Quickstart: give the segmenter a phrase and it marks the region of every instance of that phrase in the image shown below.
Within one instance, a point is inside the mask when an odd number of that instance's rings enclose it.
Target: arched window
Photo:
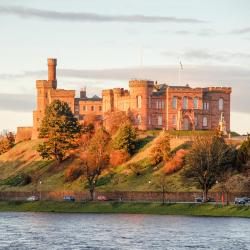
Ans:
[[[176,124],[176,115],[173,115],[172,118],[172,125],[175,126]]]
[[[223,98],[220,98],[219,101],[219,110],[222,111],[223,111],[224,107],[224,102]]]
[[[138,115],[137,118],[137,122],[139,126],[141,123],[141,115]]]
[[[158,126],[162,126],[162,115],[158,115]]]
[[[183,97],[183,105],[182,103],[183,109],[188,109],[188,98],[187,97]]]
[[[177,97],[174,96],[172,100],[172,107],[173,109],[177,109]]]
[[[198,120],[197,116],[194,117],[194,122],[196,128],[198,125]]]
[[[137,108],[139,108],[140,109],[142,105],[142,97],[141,96],[137,96]]]
[[[198,109],[198,97],[195,97],[194,100],[194,109]]]
[[[203,127],[207,127],[208,126],[208,122],[207,117],[203,117]]]

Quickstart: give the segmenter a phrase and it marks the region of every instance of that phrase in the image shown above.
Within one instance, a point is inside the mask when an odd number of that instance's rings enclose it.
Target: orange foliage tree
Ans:
[[[131,118],[127,115],[125,111],[109,111],[111,112],[106,112],[104,115],[104,125],[107,131],[112,135],[116,133],[121,125],[127,123],[131,123]]]
[[[109,150],[110,137],[108,133],[102,128],[99,128],[95,133],[91,139],[89,141],[87,148],[80,154],[81,162],[81,166],[83,173],[83,175],[86,179],[88,184],[88,188],[90,193],[91,199],[92,201],[94,198],[94,193],[96,185],[100,176],[103,172],[104,170],[108,168],[109,164]]]
[[[186,154],[187,156],[188,150],[181,149],[176,152],[176,153],[173,157],[173,158],[168,161],[163,168],[163,172],[168,175],[178,171],[179,170],[184,166],[184,161]]]

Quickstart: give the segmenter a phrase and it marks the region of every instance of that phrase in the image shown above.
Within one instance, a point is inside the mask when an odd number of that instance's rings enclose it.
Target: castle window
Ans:
[[[173,115],[172,118],[172,125],[174,125],[175,127],[176,123],[176,115]]]
[[[183,97],[183,106],[182,104],[183,109],[188,109],[188,98],[187,97]]]
[[[198,97],[195,97],[194,100],[194,109],[198,109]]]
[[[203,117],[203,127],[207,127],[208,126],[208,122],[207,117]]]
[[[142,105],[142,97],[141,96],[137,96],[137,108],[139,108],[140,109]]]
[[[99,106],[99,111],[102,111],[102,106]]]
[[[219,110],[222,111],[223,111],[224,107],[224,102],[223,98],[220,98],[219,101]]]
[[[158,126],[162,126],[162,115],[158,115]]]
[[[151,116],[149,116],[148,119],[148,124],[151,125]]]
[[[172,107],[173,109],[177,109],[177,97],[173,97],[172,102]]]
[[[87,106],[83,106],[83,111],[87,111]]]
[[[137,122],[139,126],[141,123],[141,115],[138,115],[137,118]]]
[[[164,109],[164,101],[162,99],[161,104],[161,108]]]
[[[195,127],[199,126],[198,125],[198,119],[196,115],[194,118]]]
[[[91,111],[94,111],[95,110],[94,106],[91,106]]]
[[[203,110],[209,110],[209,102],[203,102]]]

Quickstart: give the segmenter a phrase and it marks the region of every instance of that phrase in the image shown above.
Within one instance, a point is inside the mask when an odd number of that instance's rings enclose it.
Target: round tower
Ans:
[[[130,91],[131,105],[132,109],[138,125],[138,128],[142,130],[146,130],[148,128],[149,106],[149,97],[151,94],[153,87],[154,83],[153,81],[143,80],[133,80],[129,82]]]
[[[53,83],[53,88],[56,88],[56,81],[57,81],[56,77],[56,73],[57,59],[53,58],[49,58],[47,59],[48,69],[48,81],[51,81],[55,83],[54,85]]]

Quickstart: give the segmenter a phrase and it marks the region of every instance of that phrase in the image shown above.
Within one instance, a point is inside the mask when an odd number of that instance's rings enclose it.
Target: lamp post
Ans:
[[[41,189],[42,181],[40,179],[39,183],[40,197],[40,202],[42,199],[42,190]]]

